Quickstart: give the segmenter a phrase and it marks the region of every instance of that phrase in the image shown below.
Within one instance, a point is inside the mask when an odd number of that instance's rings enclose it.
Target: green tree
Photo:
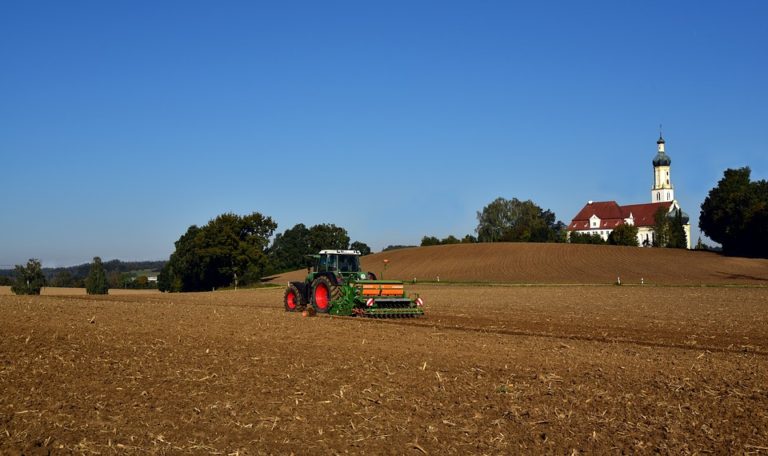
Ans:
[[[310,231],[304,224],[299,223],[293,227],[283,232],[277,234],[269,250],[269,255],[275,272],[283,272],[302,268],[306,266],[306,255],[318,252],[312,252],[309,239]]]
[[[653,246],[656,247],[667,247],[669,240],[670,224],[667,215],[669,210],[665,207],[659,207],[654,215],[654,223]]]
[[[627,224],[621,224],[613,229],[608,238],[608,243],[612,245],[629,246],[633,246],[637,247],[639,245],[637,237],[638,233],[638,229],[636,226]]]
[[[768,182],[764,180],[750,181],[751,170],[748,166],[740,169],[727,169],[716,187],[711,190],[701,206],[699,225],[701,229],[710,239],[721,244],[724,253],[731,255],[764,257],[768,257]]]
[[[681,209],[674,210],[673,218],[667,222],[669,222],[669,241],[667,247],[672,248],[679,248],[683,249],[687,248],[687,236],[685,230],[685,225]]]
[[[597,233],[587,234],[589,233],[582,233],[574,231],[570,234],[568,243],[569,242],[573,244],[587,244],[600,245],[607,244],[607,241],[603,239],[601,235]]]
[[[224,286],[259,282],[266,270],[270,269],[270,263],[267,251],[269,240],[277,225],[273,220],[258,213],[243,216],[227,213],[218,216],[201,229],[193,225],[175,242],[176,249],[163,269],[158,279],[158,287],[163,291],[203,291]]]
[[[94,257],[88,274],[85,280],[85,286],[87,294],[96,294],[100,295],[107,294],[109,289],[106,272],[103,264],[101,258],[97,256],[98,257]]]
[[[521,201],[515,198],[509,200],[502,198],[498,198],[477,213],[478,225],[476,229],[479,242],[555,242],[564,240],[565,226],[562,222],[556,221],[554,213],[548,210],[544,210],[531,201]]]
[[[12,292],[18,295],[39,295],[41,291],[42,287],[46,285],[46,280],[42,270],[41,262],[36,259],[30,259],[26,266],[18,265],[15,266],[15,282],[11,288]]]
[[[469,234],[467,234],[463,239],[462,237],[461,243],[474,243],[478,242],[476,237]]]
[[[347,249],[349,245],[350,239],[347,233],[346,229],[337,226],[333,224],[319,224],[309,228],[309,243],[310,253],[315,253],[325,249]]]
[[[350,244],[350,249],[359,251],[363,256],[371,254],[371,249],[368,245],[364,243],[359,241],[355,241]]]
[[[437,237],[433,236],[424,236],[421,241],[421,246],[429,246],[440,245],[441,242]]]
[[[452,235],[450,235],[440,241],[440,244],[444,245],[457,244],[461,242],[459,239]]]

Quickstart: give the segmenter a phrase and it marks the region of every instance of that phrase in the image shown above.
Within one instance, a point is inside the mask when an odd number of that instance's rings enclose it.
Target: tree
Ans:
[[[345,229],[332,224],[320,224],[311,227],[309,230],[309,247],[311,253],[315,253],[325,249],[347,249],[349,245],[350,239]]]
[[[107,279],[107,275],[102,262],[101,258],[97,256],[98,257],[94,257],[88,274],[85,280],[86,293],[93,295],[97,294],[100,295],[107,294],[109,287]]]
[[[515,198],[509,200],[498,198],[477,213],[478,225],[476,229],[479,242],[550,242],[563,241],[565,225],[561,222],[555,220],[555,214],[548,210],[544,210],[531,201],[521,201]]]
[[[612,245],[629,246],[637,247],[639,245],[637,237],[638,233],[638,227],[631,225],[625,223],[615,227],[609,235],[608,239],[608,243]]]
[[[667,217],[668,211],[666,207],[659,207],[654,215],[654,226],[653,247],[668,247],[669,239],[670,224]]]
[[[469,234],[467,234],[463,239],[462,237],[461,243],[478,243],[477,238]]]
[[[15,266],[15,282],[11,288],[12,292],[18,295],[39,295],[41,291],[42,287],[46,285],[46,281],[42,271],[41,261],[34,259],[30,259],[26,266],[18,265]]]
[[[277,225],[271,218],[255,212],[245,217],[230,213],[220,215],[201,228],[193,225],[175,242],[176,249],[163,269],[158,279],[158,287],[163,291],[202,291],[229,285],[245,284],[258,282],[269,267],[267,252],[269,240]]]
[[[364,256],[371,252],[370,247],[361,242],[357,241],[350,246],[350,239],[345,229],[332,224],[319,224],[309,228],[300,223],[282,233],[276,235],[272,245],[269,249],[269,256],[271,263],[271,272],[278,273],[302,268],[307,265],[307,255],[315,254],[324,249],[345,249],[350,248],[361,251]]]
[[[701,229],[710,239],[722,244],[723,252],[729,255],[768,257],[768,184],[766,180],[750,181],[751,170],[748,166],[740,169],[727,169],[716,187],[711,190],[701,206],[699,225]]]
[[[421,246],[429,246],[440,245],[441,242],[437,237],[433,236],[424,236],[421,241]]]
[[[569,242],[573,244],[587,244],[602,245],[607,243],[600,234],[596,233],[589,234],[587,233],[582,233],[574,231],[570,233]]]
[[[363,256],[371,254],[371,249],[368,245],[364,243],[359,241],[355,241],[350,244],[350,249],[359,251]]]
[[[667,247],[672,248],[677,248],[686,249],[688,245],[687,235],[685,231],[684,222],[681,209],[676,209],[672,218],[673,219],[669,220],[669,241]]]
[[[313,253],[318,253],[311,251],[309,236],[310,230],[303,224],[300,223],[282,233],[277,234],[270,248],[269,253],[273,268],[276,273],[303,268],[306,264],[306,255]]]
[[[457,244],[461,242],[459,239],[452,235],[450,235],[440,241],[440,244],[445,245],[453,244]]]

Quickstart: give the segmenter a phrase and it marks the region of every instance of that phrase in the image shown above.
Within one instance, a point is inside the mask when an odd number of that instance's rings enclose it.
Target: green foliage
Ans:
[[[269,264],[267,249],[270,237],[278,225],[270,218],[257,213],[245,216],[227,213],[218,216],[202,228],[193,225],[175,243],[175,250],[158,278],[158,288],[162,291],[204,291],[238,283],[246,284],[259,282]]]
[[[345,229],[332,224],[321,224],[313,226],[309,229],[309,243],[310,253],[316,253],[324,249],[347,249],[349,245],[350,239]]]
[[[509,200],[498,198],[477,213],[478,225],[476,229],[479,242],[564,242],[565,236],[565,226],[562,222],[556,221],[554,213],[548,210],[544,210],[531,201],[521,201],[515,198]]]
[[[372,253],[371,249],[368,245],[364,243],[359,241],[355,241],[350,244],[350,249],[359,251],[363,256],[368,255]]]
[[[668,211],[666,207],[659,207],[654,216],[655,223],[654,224],[654,228],[653,247],[666,247],[669,242],[669,235],[670,225],[667,217]]]
[[[437,237],[431,236],[424,236],[421,241],[421,246],[429,246],[440,245],[441,241]]]
[[[86,292],[91,295],[100,295],[107,294],[109,288],[107,280],[107,275],[102,262],[101,258],[97,256],[93,258],[90,270],[85,280],[85,284]]]
[[[308,228],[303,224],[298,224],[284,232],[277,234],[269,250],[270,271],[276,273],[299,269],[307,266],[307,255],[315,254],[324,249],[345,249],[349,248],[360,250],[363,255],[370,254],[371,250],[366,244],[358,241],[349,246],[350,239],[346,229],[332,224],[320,224]]]
[[[637,247],[639,245],[637,237],[638,233],[638,227],[627,224],[621,224],[613,229],[608,238],[608,243],[612,245],[629,246]]]
[[[46,280],[42,270],[41,262],[36,259],[30,259],[26,266],[18,265],[15,266],[15,282],[11,288],[12,292],[18,295],[39,295],[41,291],[42,287],[46,285]]]
[[[685,230],[681,209],[677,209],[670,220],[668,216],[669,230],[669,241],[667,247],[672,248],[678,248],[683,249],[687,248],[687,236]]]
[[[723,252],[730,255],[768,257],[768,180],[750,181],[751,170],[747,167],[737,169],[727,169],[716,187],[711,190],[701,206],[699,225],[702,231],[712,240],[722,244]]]
[[[570,234],[569,238],[569,242],[573,244],[587,244],[602,245],[607,244],[607,241],[603,239],[601,235],[597,233],[592,233],[592,234],[576,232],[575,231]]]
[[[384,252],[394,250],[417,247],[418,246],[410,245],[389,245],[383,249],[382,252]]]
[[[461,243],[477,243],[478,241],[476,237],[469,234],[467,234],[463,239],[462,237]]]
[[[0,286],[9,286],[13,284],[14,283],[12,279],[9,277],[4,275],[0,275]]]

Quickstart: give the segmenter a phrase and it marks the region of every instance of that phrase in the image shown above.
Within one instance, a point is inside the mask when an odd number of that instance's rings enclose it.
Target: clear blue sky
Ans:
[[[658,126],[662,122],[678,201],[692,217],[695,243],[700,204],[728,167],[751,166],[754,180],[768,177],[768,2],[622,2],[394,1],[378,2],[8,1],[0,5],[0,268],[38,258],[47,266],[75,265],[97,257],[128,260],[167,259],[177,238],[192,224],[202,225],[222,212],[260,212],[276,219],[280,233],[296,224],[336,223],[377,250],[391,244],[418,244],[423,235],[462,235],[474,232],[477,211],[497,197],[531,199],[567,223],[588,200],[615,200],[622,204],[649,202]]]

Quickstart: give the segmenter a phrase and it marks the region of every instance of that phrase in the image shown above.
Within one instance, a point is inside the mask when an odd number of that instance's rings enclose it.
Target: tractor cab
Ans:
[[[361,271],[359,258],[361,253],[356,250],[322,250],[319,254],[310,256],[315,260],[310,275],[313,277],[319,275],[330,274],[338,278],[359,280],[368,278],[368,274]]]
[[[315,263],[314,272],[337,272],[344,273],[359,272],[360,268],[359,257],[361,252],[352,250],[322,250],[319,255],[315,255],[316,259]]]

